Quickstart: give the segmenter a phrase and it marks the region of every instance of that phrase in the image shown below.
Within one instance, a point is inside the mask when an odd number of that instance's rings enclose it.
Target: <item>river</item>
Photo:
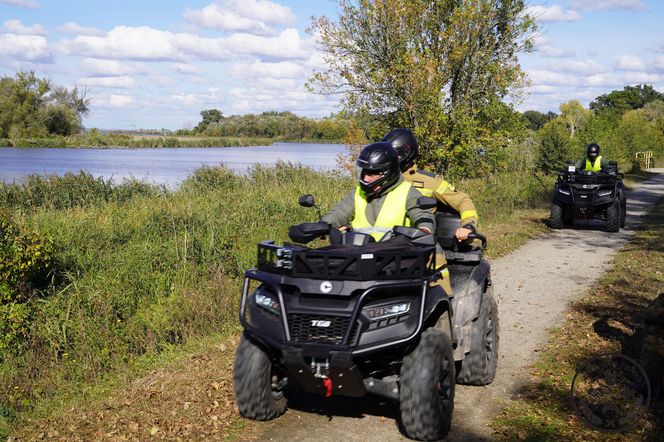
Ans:
[[[156,148],[134,149],[125,148],[107,149],[83,148],[0,148],[0,181],[9,182],[21,182],[30,174],[50,174],[63,175],[68,172],[78,173],[82,169],[94,176],[112,180],[117,183],[133,178],[174,188],[200,166],[218,166],[222,164],[239,173],[244,173],[254,164],[269,166],[275,165],[279,160],[309,167],[318,170],[329,170],[336,167],[336,156],[345,151],[345,146],[336,144],[283,143],[276,143],[270,146],[208,148]]]

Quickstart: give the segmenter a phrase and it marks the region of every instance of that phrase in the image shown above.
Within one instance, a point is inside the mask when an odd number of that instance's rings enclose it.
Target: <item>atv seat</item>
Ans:
[[[482,249],[472,245],[473,240],[468,240],[460,242],[456,240],[455,235],[456,230],[461,226],[461,219],[459,213],[447,207],[441,207],[440,204],[435,215],[436,221],[436,237],[445,254],[445,256],[448,262],[468,262],[466,263],[478,262],[482,259],[483,255]]]

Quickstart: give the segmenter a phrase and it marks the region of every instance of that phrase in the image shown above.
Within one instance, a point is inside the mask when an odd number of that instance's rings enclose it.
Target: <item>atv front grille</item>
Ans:
[[[289,327],[291,340],[296,342],[333,344],[338,345],[342,343],[350,321],[348,317],[304,314],[288,314],[287,318]]]

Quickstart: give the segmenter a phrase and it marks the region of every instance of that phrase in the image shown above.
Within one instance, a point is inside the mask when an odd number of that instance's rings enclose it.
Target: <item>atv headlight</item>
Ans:
[[[612,191],[610,190],[608,191],[602,192],[598,192],[598,196],[601,197],[607,196],[612,194]]]
[[[558,191],[563,194],[566,195],[571,195],[571,192],[566,190],[564,190],[561,188],[559,188]]]
[[[257,292],[254,297],[257,305],[275,314],[280,314],[280,307],[279,302],[268,296],[260,292]]]
[[[391,317],[398,316],[408,313],[411,307],[411,302],[399,302],[401,303],[396,303],[377,306],[365,307],[362,312],[368,318],[372,321],[376,321],[387,318]]]

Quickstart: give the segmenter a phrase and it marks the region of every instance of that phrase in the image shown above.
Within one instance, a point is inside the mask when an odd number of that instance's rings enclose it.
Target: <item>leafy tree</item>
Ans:
[[[200,112],[202,119],[198,124],[195,129],[196,132],[204,132],[209,126],[213,124],[217,124],[221,122],[223,118],[222,112],[217,109],[207,109]]]
[[[664,94],[657,91],[650,85],[639,85],[635,86],[625,86],[622,91],[613,91],[607,94],[598,96],[594,101],[590,103],[590,109],[599,112],[608,112],[619,116],[630,110],[640,109],[650,102],[657,100],[664,100]]]
[[[504,137],[493,140],[491,130],[505,122],[514,123],[514,118],[502,118],[507,109],[501,102],[502,98],[517,93],[524,80],[524,75],[517,61],[517,53],[531,49],[530,33],[534,28],[534,23],[525,13],[525,3],[519,0],[339,0],[340,17],[337,22],[325,17],[314,18],[310,32],[316,36],[325,54],[327,70],[315,72],[308,84],[310,90],[325,94],[339,93],[345,111],[367,126],[379,126],[379,132],[394,127],[408,127],[414,129],[422,148],[422,160],[437,169],[453,166],[466,174],[473,174],[466,160],[476,158],[477,148],[486,154],[482,161],[490,161],[491,151],[502,148]],[[367,128],[370,138],[374,138],[371,129]],[[502,117],[496,120],[494,110]]]
[[[33,72],[18,72],[14,78],[8,77],[0,78],[0,137],[25,137],[42,136],[50,134],[67,135],[79,132],[82,127],[82,117],[88,115],[88,106],[89,100],[85,97],[86,93],[80,94],[77,88],[71,90],[61,87],[53,87],[48,79],[37,78]]]
[[[537,160],[537,167],[546,174],[558,170],[563,167],[570,158],[570,135],[567,128],[566,122],[560,116],[546,123],[537,134],[540,144]]]
[[[576,133],[584,123],[593,114],[589,110],[585,109],[578,100],[570,100],[569,102],[561,104],[559,108],[561,112],[561,118],[567,126],[571,138],[574,138]]]
[[[523,116],[527,123],[528,129],[535,131],[539,130],[543,125],[557,116],[555,113],[550,111],[545,114],[541,112],[534,110],[528,110],[523,113]]]

